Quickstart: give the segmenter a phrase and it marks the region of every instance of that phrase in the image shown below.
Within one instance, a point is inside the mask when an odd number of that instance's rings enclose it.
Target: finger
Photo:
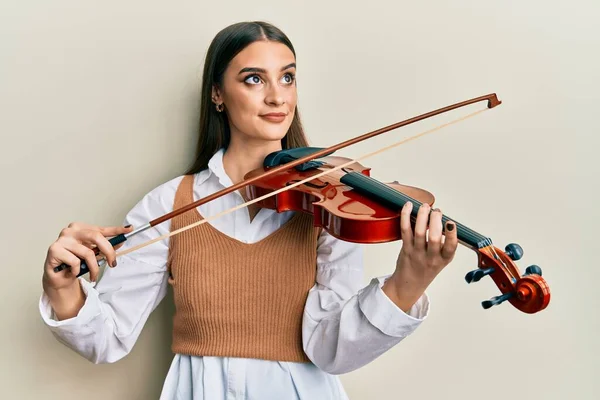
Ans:
[[[414,232],[414,248],[419,251],[424,251],[426,248],[426,237],[428,221],[431,207],[425,203],[421,205],[418,211],[417,216]]]
[[[445,240],[441,252],[442,257],[446,260],[452,260],[455,254],[458,244],[458,239],[457,235],[458,231],[456,224],[452,221],[447,221],[445,231]]]
[[[75,276],[79,275],[80,269],[80,259],[68,250],[61,245],[55,242],[50,248],[49,252],[51,257],[54,262],[49,263],[48,268],[50,269],[46,272],[50,275],[57,274],[53,271],[54,267],[55,267],[64,263],[70,267],[63,270],[62,274],[67,275],[71,273]]]
[[[107,260],[108,265],[113,267],[116,266],[116,253],[113,247],[108,240],[100,231],[94,230],[82,230],[77,233],[77,238],[82,241],[95,244],[98,248],[100,253],[104,254]]]
[[[76,230],[90,229],[99,230],[100,228],[101,227],[92,224],[88,224],[83,222],[71,222],[67,227],[71,229]]]
[[[113,247],[115,251],[121,248],[125,243],[125,241],[123,241],[119,243],[114,246]],[[134,228],[128,229],[130,228],[125,228],[129,231],[130,231]],[[129,232],[124,232],[127,233]]]
[[[63,247],[69,251],[79,258],[85,260],[86,263],[89,270],[90,278],[92,282],[96,281],[99,274],[99,268],[96,256],[93,250],[79,243],[74,239],[70,239],[72,240],[64,241]]]
[[[442,237],[442,212],[437,208],[432,210],[429,221],[429,230],[427,246],[427,251],[430,256],[438,256],[440,253]]]
[[[409,201],[402,207],[401,213],[400,224],[401,236],[403,243],[403,248],[409,249],[412,248],[413,240],[413,235],[411,223],[411,214],[413,207],[413,203]]]
[[[133,229],[132,225],[129,225],[125,226],[118,226],[104,227],[100,227],[100,231],[104,236],[109,237],[113,237],[122,234],[129,233],[129,232],[133,231]]]
[[[103,236],[108,237],[116,236],[123,233],[127,233],[131,232],[134,228],[130,225],[124,226],[111,226],[109,227],[99,226],[82,222],[73,222],[68,225],[69,229],[74,231],[85,230],[90,230],[99,231]]]

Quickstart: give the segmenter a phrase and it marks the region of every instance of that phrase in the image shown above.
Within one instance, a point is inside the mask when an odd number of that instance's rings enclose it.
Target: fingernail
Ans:
[[[91,286],[94,287],[95,287],[97,282],[95,281],[90,281]]]
[[[112,267],[116,267],[117,265],[117,260],[115,259],[112,264]]]
[[[123,228],[127,228],[126,229],[131,227],[133,225],[130,224],[128,225],[127,225]]]
[[[448,223],[447,225],[447,229],[448,231],[452,231],[454,228],[454,224],[452,223]]]

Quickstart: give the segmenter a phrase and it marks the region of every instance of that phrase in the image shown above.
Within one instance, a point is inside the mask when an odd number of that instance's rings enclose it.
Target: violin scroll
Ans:
[[[531,314],[541,311],[546,308],[550,300],[550,292],[548,284],[542,276],[542,269],[536,265],[532,265],[526,268],[525,274],[521,275],[514,261],[520,259],[524,253],[518,244],[508,244],[504,252],[493,245],[489,245],[478,250],[479,268],[466,274],[465,279],[468,283],[477,282],[485,276],[490,276],[494,281],[502,294],[482,302],[482,308],[487,309],[508,301],[520,311]]]

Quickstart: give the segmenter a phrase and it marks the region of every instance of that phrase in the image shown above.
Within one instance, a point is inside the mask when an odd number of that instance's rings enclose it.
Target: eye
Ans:
[[[288,84],[290,84],[294,82],[294,78],[295,78],[293,74],[292,73],[288,73],[284,75],[283,79],[283,83]]]
[[[245,80],[245,82],[253,85],[261,83],[261,80],[259,76],[257,75],[249,75]]]

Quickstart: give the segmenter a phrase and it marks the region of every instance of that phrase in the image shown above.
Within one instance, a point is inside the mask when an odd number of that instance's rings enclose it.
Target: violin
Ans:
[[[331,155],[340,149],[394,129],[455,109],[482,101],[487,101],[487,110],[502,104],[493,93],[458,103],[414,117],[326,148],[309,147],[286,149],[269,154],[265,159],[262,167],[247,173],[242,181],[155,219],[127,234],[121,234],[108,240],[113,247],[125,241],[129,237],[235,190],[245,189],[248,199],[245,203],[145,243],[132,247],[116,255],[123,255],[251,204],[281,212],[290,211],[309,213],[314,217],[314,226],[322,228],[338,239],[362,244],[381,243],[401,240],[400,221],[400,211],[406,202],[412,201],[411,224],[414,228],[419,208],[425,204],[432,206],[435,200],[434,195],[427,190],[394,182],[384,183],[370,177],[370,168],[363,165],[357,160]],[[541,311],[548,306],[550,299],[550,290],[539,266],[535,265],[528,266],[523,275],[515,264],[523,255],[523,248],[514,242],[506,245],[504,251],[495,246],[490,238],[477,232],[447,215],[442,215],[443,227],[448,220],[452,220],[456,226],[459,243],[475,252],[477,256],[477,268],[467,273],[465,279],[467,283],[477,282],[488,275],[493,280],[501,294],[481,303],[485,310],[507,301],[520,311],[531,314]],[[362,157],[366,158],[406,142],[405,140]],[[82,259],[79,276],[89,273],[89,269]],[[54,268],[57,273],[70,266],[63,264]],[[408,138],[412,140],[440,128]],[[480,110],[462,119],[478,114],[484,110]]]

